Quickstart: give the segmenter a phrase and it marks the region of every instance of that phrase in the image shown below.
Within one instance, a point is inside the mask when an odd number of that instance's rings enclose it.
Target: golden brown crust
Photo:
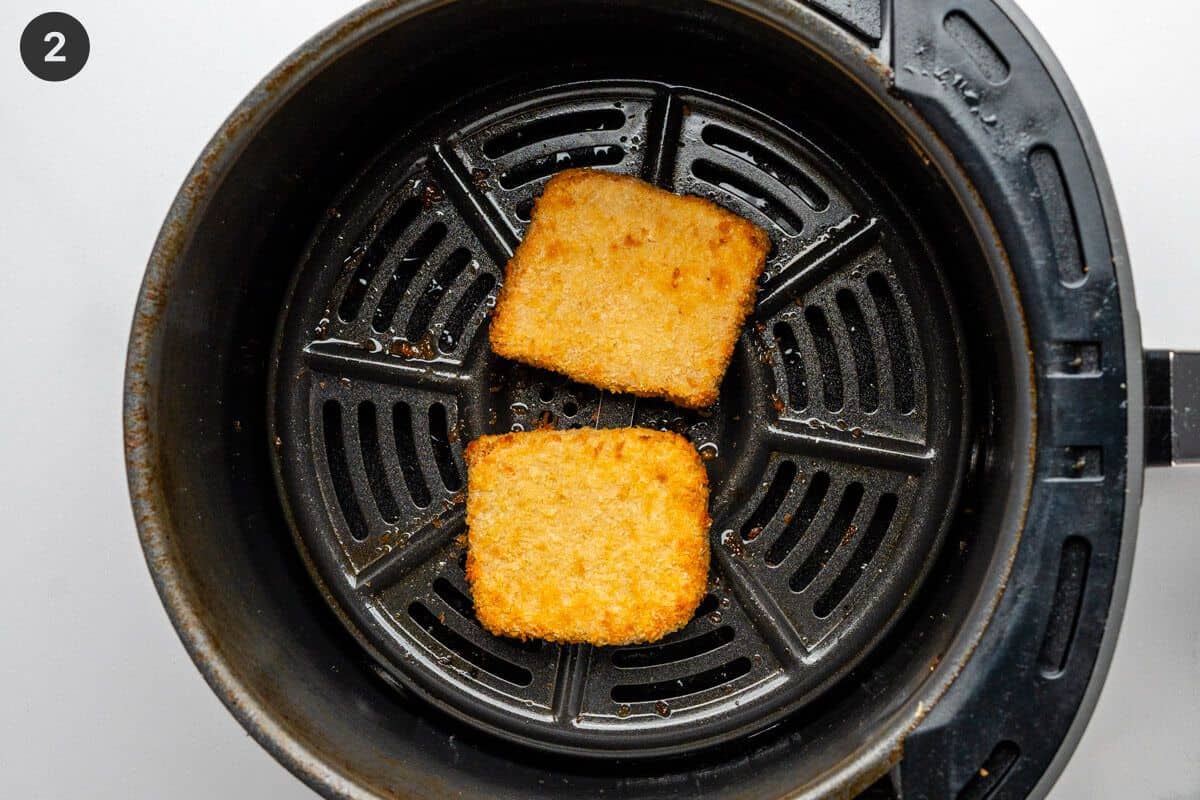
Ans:
[[[753,308],[757,282],[771,244],[764,230],[705,199],[675,195],[630,177],[588,170],[567,170],[550,180],[536,203],[528,233],[508,265],[489,330],[492,347],[499,354],[614,391],[667,398],[685,407],[703,407],[714,403],[744,320]]]
[[[678,434],[630,428],[601,430],[540,431],[480,437],[467,447],[468,483],[467,508],[468,540],[467,574],[479,623],[496,635],[609,645],[654,641],[686,625],[705,594],[709,562],[708,477],[692,444]]]

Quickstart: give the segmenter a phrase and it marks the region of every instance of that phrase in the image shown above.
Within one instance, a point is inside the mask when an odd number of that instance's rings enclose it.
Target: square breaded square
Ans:
[[[608,390],[666,398],[685,407],[700,408],[714,403],[744,320],[751,309],[770,244],[764,230],[703,198],[674,195],[634,178],[587,170],[569,170],[552,178],[535,204],[528,233],[509,262],[490,327],[491,346],[500,355],[554,371]]]
[[[524,432],[478,438],[467,447],[467,571],[478,621],[496,635],[598,645],[651,642],[688,623],[705,593],[709,563],[708,477],[693,446],[681,436],[642,428]]]

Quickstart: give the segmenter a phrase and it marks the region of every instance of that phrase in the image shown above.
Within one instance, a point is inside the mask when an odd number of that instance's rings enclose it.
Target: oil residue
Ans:
[[[439,202],[444,198],[444,194],[440,188],[436,184],[430,183],[426,183],[421,187],[420,194],[420,199],[423,206],[427,208]]]
[[[745,555],[745,549],[740,536],[736,535],[733,530],[725,530],[720,536],[720,543],[725,550],[735,557],[740,558]]]
[[[392,340],[389,350],[392,355],[410,359],[431,361],[437,358],[432,334],[426,333],[418,342],[411,342],[401,339]]]

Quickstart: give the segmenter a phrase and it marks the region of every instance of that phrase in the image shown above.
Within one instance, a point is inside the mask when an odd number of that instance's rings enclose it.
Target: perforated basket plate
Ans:
[[[512,99],[447,122],[417,143],[410,136],[360,177],[329,214],[296,278],[280,327],[272,387],[272,437],[285,503],[308,562],[340,615],[392,676],[455,715],[485,729],[559,752],[643,755],[681,752],[754,731],[803,705],[854,665],[900,613],[930,564],[954,504],[964,458],[965,394],[958,337],[935,260],[905,215],[852,155],[720,98],[682,87],[597,82]],[[687,628],[654,645],[619,648],[564,647],[494,638],[476,623],[464,574],[464,445],[477,435],[542,426],[573,427],[635,425],[680,431],[698,447],[711,474],[713,559],[709,594]],[[766,228],[774,242],[755,311],[739,342],[718,403],[701,413],[598,390],[491,355],[485,325],[507,262],[527,223],[532,202],[552,173],[578,165],[637,175],[677,192],[706,196]]]

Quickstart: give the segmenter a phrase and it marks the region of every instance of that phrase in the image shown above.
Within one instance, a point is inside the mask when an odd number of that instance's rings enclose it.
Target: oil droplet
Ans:
[[[721,608],[729,608],[731,604],[730,598],[728,596],[720,597],[719,604]]]
[[[654,708],[656,713],[663,717],[669,716],[671,712],[670,708],[666,702],[660,700],[655,703]]]
[[[518,422],[512,424],[510,430],[513,432],[523,432],[525,429],[524,425]]]
[[[745,552],[743,544],[740,537],[735,534],[733,530],[725,530],[720,536],[720,544],[732,555],[739,558],[743,556]]]
[[[409,359],[432,360],[436,355],[431,333],[427,332],[420,340],[414,343],[399,339],[392,341],[389,350],[392,355]]]
[[[701,445],[698,449],[699,455],[703,461],[711,461],[719,456],[719,449],[717,444],[710,442],[708,442]]]
[[[763,531],[763,527],[759,526],[754,526],[747,531],[745,537],[746,541],[753,541],[761,535]]]
[[[528,413],[529,407],[525,403],[515,402],[510,405],[510,409],[514,415],[520,416],[524,416]]]
[[[722,615],[720,611],[714,611],[708,615],[708,618],[711,623],[715,625],[720,623],[722,619]]]
[[[423,206],[427,208],[439,202],[443,199],[444,195],[440,188],[434,184],[430,183],[426,183],[421,190],[420,198]]]
[[[850,429],[850,433],[852,437],[857,438],[862,438],[864,435],[864,430],[860,427],[855,427]]]
[[[629,716],[631,712],[630,706],[626,704],[623,704],[618,707],[617,712],[617,717],[625,718]]]

